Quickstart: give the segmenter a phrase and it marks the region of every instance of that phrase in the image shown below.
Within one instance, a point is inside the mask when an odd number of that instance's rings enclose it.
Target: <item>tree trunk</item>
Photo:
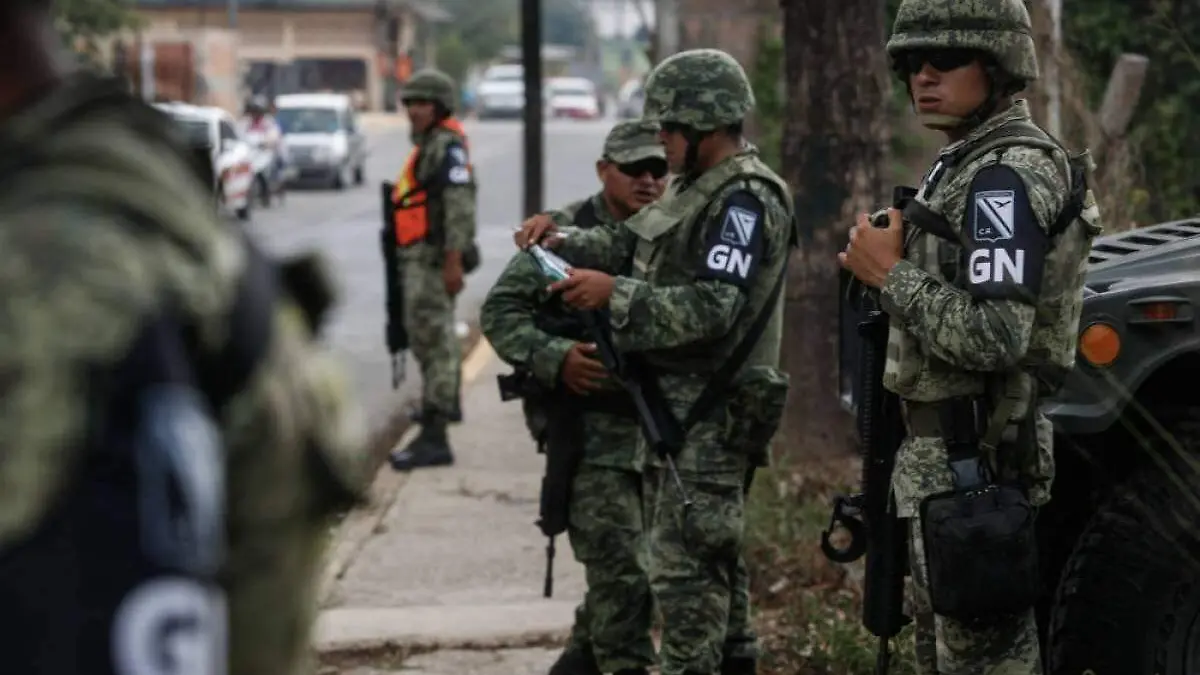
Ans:
[[[877,0],[782,0],[787,98],[782,154],[784,175],[794,191],[802,235],[801,246],[791,260],[787,290],[782,365],[791,377],[791,397],[783,427],[784,451],[798,458],[837,455],[849,448],[849,416],[841,409],[838,383],[840,290],[838,252],[844,248],[848,231],[857,214],[885,206],[889,192],[883,184],[890,152],[887,108],[891,76],[884,47],[886,42],[884,3]]]

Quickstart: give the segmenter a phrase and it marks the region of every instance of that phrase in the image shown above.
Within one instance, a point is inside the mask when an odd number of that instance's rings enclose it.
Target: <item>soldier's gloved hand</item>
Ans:
[[[588,343],[576,343],[568,350],[561,369],[560,377],[569,390],[577,394],[586,395],[590,392],[600,388],[600,382],[608,378],[608,372],[602,363],[594,357],[596,350],[596,345]]]
[[[860,214],[855,225],[850,232],[850,240],[845,250],[838,254],[839,262],[865,285],[875,288],[882,288],[891,269],[903,256],[903,242],[904,232],[901,212],[895,209],[888,209],[888,224],[886,228],[874,227],[866,214]]]
[[[514,241],[517,247],[523,250],[532,244],[539,243],[548,248],[553,248],[562,240],[555,236],[546,236],[556,234],[557,227],[550,215],[543,213],[528,218],[514,234]]]
[[[591,310],[597,309],[607,306],[615,286],[615,278],[605,273],[595,270],[572,268],[568,270],[568,278],[551,284],[548,288],[549,293],[562,292],[562,300],[568,305],[578,309]]]

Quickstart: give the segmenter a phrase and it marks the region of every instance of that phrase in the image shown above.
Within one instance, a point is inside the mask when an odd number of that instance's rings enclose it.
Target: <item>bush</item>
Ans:
[[[857,460],[844,458],[820,463],[807,460],[802,467],[785,456],[773,467],[759,471],[748,503],[746,556],[750,571],[756,617],[765,655],[759,671],[771,675],[860,675],[873,670],[879,641],[861,626],[861,589],[862,561],[844,567],[828,561],[819,550],[820,533],[828,526],[832,496],[846,492],[857,478]],[[890,672],[894,675],[914,675],[911,628],[906,628],[893,642],[894,655]]]

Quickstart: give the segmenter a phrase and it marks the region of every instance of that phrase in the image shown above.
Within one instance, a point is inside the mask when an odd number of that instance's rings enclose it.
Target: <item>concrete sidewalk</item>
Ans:
[[[582,568],[574,560],[564,535],[557,539],[554,598],[542,598],[546,540],[535,526],[543,462],[525,428],[519,402],[502,403],[498,396],[495,375],[509,371],[483,339],[464,364],[464,423],[451,428],[451,440],[458,462],[452,467],[417,471],[408,476],[396,475],[386,465],[375,483],[376,508],[345,523],[327,577],[328,591],[317,629],[316,646],[322,653],[368,650],[384,647],[440,651],[406,660],[404,673],[500,675],[544,673],[557,655],[557,646],[565,639],[584,588]],[[390,671],[353,669],[333,672],[376,674]]]

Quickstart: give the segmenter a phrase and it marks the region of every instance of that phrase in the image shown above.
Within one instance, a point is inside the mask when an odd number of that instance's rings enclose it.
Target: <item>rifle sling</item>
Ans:
[[[709,380],[690,410],[682,425],[682,432],[685,436],[696,423],[708,416],[715,406],[727,396],[729,385],[745,363],[764,332],[776,307],[787,273],[788,266],[786,258],[774,286],[750,328],[737,345],[731,354]],[[791,248],[784,250],[783,255],[787,255]]]

